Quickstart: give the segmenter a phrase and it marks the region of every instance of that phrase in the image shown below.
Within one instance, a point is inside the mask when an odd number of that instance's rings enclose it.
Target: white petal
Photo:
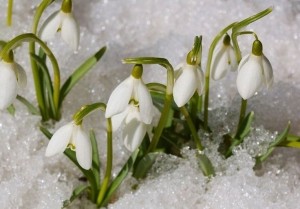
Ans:
[[[234,50],[234,48],[230,45],[227,49],[228,54],[230,62],[230,66],[231,66],[230,70],[232,71],[236,71],[238,66]]]
[[[68,123],[57,130],[51,138],[46,150],[46,154],[45,154],[47,157],[52,156],[56,154],[64,152],[64,151],[69,143],[72,135],[73,129],[73,125],[72,123]]]
[[[141,119],[145,124],[149,124],[152,122],[153,116],[153,104],[151,96],[149,91],[141,79],[138,84],[137,90],[139,101],[139,107],[140,111]]]
[[[211,76],[213,80],[218,80],[224,77],[227,73],[229,69],[228,58],[227,52],[226,48],[228,48],[224,46],[220,48],[218,52],[217,50],[213,57],[212,61]]]
[[[118,85],[114,90],[110,96],[109,100],[108,101],[106,110],[105,115],[106,118],[112,117],[112,116],[124,111],[127,107],[130,99],[132,95],[133,89],[133,79],[135,79],[131,76],[130,76]]]
[[[18,84],[20,88],[25,88],[27,84],[27,78],[26,73],[22,66],[16,63],[15,62],[16,70]]]
[[[135,119],[133,119],[127,123],[123,131],[123,134],[124,144],[127,149],[132,152],[139,147],[146,133],[147,129],[145,124]]]
[[[15,72],[13,68],[14,68],[14,63],[9,63],[2,61],[0,63],[0,108],[1,110],[5,109],[10,105],[12,104],[15,99],[17,95],[17,80]]]
[[[61,34],[64,41],[75,51],[78,49],[79,41],[79,36],[80,38],[79,31],[79,27],[76,21],[71,13],[63,13],[61,29]]]
[[[254,95],[256,91],[258,91],[263,81],[261,65],[258,59],[254,58],[253,59],[252,55],[248,62],[244,64],[242,68],[240,68],[237,78],[237,88],[239,93],[244,100],[248,99]]]
[[[202,95],[204,88],[205,79],[204,74],[200,67],[198,67],[196,73],[197,71],[197,85],[198,83],[197,87],[197,91],[199,96]]]
[[[114,132],[118,130],[118,129],[121,125],[128,113],[129,109],[130,108],[126,108],[125,111],[122,112],[111,117],[112,123],[112,131]]]
[[[78,162],[81,167],[87,170],[91,168],[92,162],[92,148],[90,140],[88,134],[85,133],[81,126],[79,126],[77,132],[75,133],[77,134],[72,136],[75,138],[76,152],[76,158]]]
[[[238,73],[242,67],[243,67],[246,62],[248,62],[249,58],[250,58],[250,54],[249,54],[245,56],[244,56],[240,62],[238,66]]]
[[[175,81],[174,88],[173,87],[174,100],[178,107],[181,107],[185,105],[193,95],[194,94],[197,87],[197,77],[195,69],[194,70],[195,67],[190,65],[186,65],[185,67],[184,65],[183,71],[179,78]]]
[[[272,86],[274,78],[273,75],[273,71],[270,61],[263,55],[262,59],[263,71],[264,77],[264,81],[267,87],[268,88]]]
[[[61,25],[61,11],[58,11],[54,13],[49,17],[47,19],[42,26],[40,30],[40,36],[42,40],[47,41],[53,38],[57,32]]]

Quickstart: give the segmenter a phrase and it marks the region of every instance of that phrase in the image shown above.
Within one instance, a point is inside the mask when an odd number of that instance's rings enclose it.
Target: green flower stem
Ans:
[[[241,102],[240,113],[238,125],[237,128],[238,126],[237,130],[239,130],[240,127],[242,122],[245,117],[247,106],[247,100],[244,100],[242,97]]]
[[[48,114],[46,110],[44,98],[43,100],[42,84],[40,78],[38,65],[37,64],[33,58],[30,58],[32,71],[35,88],[36,95],[38,104],[40,109],[43,120],[48,120]],[[33,34],[37,34],[37,30],[40,18],[44,11],[54,0],[43,0],[37,8],[35,15],[33,20],[32,31]],[[29,42],[29,53],[32,54],[36,54],[35,51],[35,42],[31,42],[30,44]]]
[[[154,134],[148,149],[148,153],[155,150],[158,143],[163,130],[167,122],[169,111],[171,107],[173,99],[174,74],[174,70],[172,66],[167,59],[162,58],[150,57],[141,57],[139,58],[128,58],[123,60],[124,63],[133,64],[158,64],[166,68],[167,72],[167,80],[166,93],[164,105],[160,119],[158,125],[155,130]]]
[[[92,103],[94,104],[85,105],[81,107],[79,111],[76,112],[73,116],[73,120],[77,126],[81,124],[83,119],[90,114],[95,111],[99,109],[104,112],[105,112],[106,108],[106,104],[102,103]]]
[[[112,136],[112,125],[111,118],[108,118],[107,121],[107,155],[106,170],[105,174],[100,190],[97,200],[97,205],[100,206],[103,201],[104,198],[107,191],[108,186],[111,178],[112,167],[113,155]]]
[[[191,99],[189,104],[191,116],[191,118],[194,124],[196,121],[196,120],[198,112],[202,111],[201,110],[200,108],[200,110],[198,109],[199,107],[200,97],[197,92],[195,92]]]
[[[229,30],[237,23],[235,22],[234,22],[223,29],[214,39],[210,46],[208,56],[206,67],[205,78],[205,86],[204,90],[205,94],[204,101],[204,127],[206,131],[208,128],[208,114],[209,96],[209,92],[210,76],[211,64],[214,50],[217,44],[220,40],[227,32]]]
[[[107,118],[107,155],[106,172],[100,188],[99,193],[97,199],[97,204],[99,207],[102,203],[108,188],[109,183],[111,178],[112,168],[113,156],[112,135],[112,125],[111,118]],[[78,112],[74,114],[73,119],[76,125],[80,125],[81,124],[83,119],[90,114],[95,111],[99,109],[105,112],[107,106],[103,103],[93,103],[95,104],[86,105],[80,108]]]
[[[181,112],[184,116],[190,129],[191,133],[198,150],[202,151],[204,149],[201,143],[201,141],[199,137],[195,127],[191,118],[186,107],[182,106],[184,107],[180,107],[180,110]]]
[[[270,7],[265,10],[241,21],[234,25],[234,26],[232,29],[232,41],[235,52],[236,58],[238,64],[240,62],[242,58],[240,49],[238,44],[237,37],[243,32],[240,32],[240,28],[241,30],[244,26],[245,27],[251,23],[256,21],[260,19],[265,16],[271,12],[272,12],[272,8]],[[256,38],[257,40],[257,37]]]
[[[7,26],[11,26],[12,24],[12,16],[13,4],[13,0],[8,0],[7,15],[7,17],[6,22]]]
[[[36,42],[40,45],[47,55],[51,61],[54,73],[53,86],[53,95],[54,107],[55,111],[54,114],[57,120],[59,117],[59,113],[58,109],[59,105],[60,83],[60,74],[59,67],[57,61],[55,57],[51,51],[43,41],[41,40],[35,35],[31,33],[25,33],[27,34],[22,34],[16,37],[7,43],[2,50],[0,54],[0,57],[4,59],[8,56],[9,56],[9,52],[15,48],[15,47],[24,42]],[[38,79],[40,78],[36,78],[34,79]]]

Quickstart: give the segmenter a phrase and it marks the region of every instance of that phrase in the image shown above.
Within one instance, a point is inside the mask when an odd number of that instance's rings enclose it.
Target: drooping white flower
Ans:
[[[152,108],[153,104],[151,96],[148,90],[141,77],[142,73],[142,69],[141,65],[136,65],[133,69],[131,75],[117,86],[112,93],[108,101],[106,110],[105,115],[106,118],[109,118],[124,111],[127,108],[128,104],[132,102],[138,106],[141,118],[141,119],[145,124],[149,124],[152,122],[153,114],[153,110]]]
[[[234,50],[231,44],[230,43],[230,37],[227,33],[223,39],[223,43],[222,46],[218,47],[213,55],[212,61],[211,76],[213,80],[217,80],[222,79],[226,75],[228,71],[235,71],[237,68],[237,63],[235,57]]]
[[[127,149],[132,152],[139,147],[150,125],[145,123],[141,120],[141,113],[139,112],[139,108],[133,104],[129,104],[126,109],[122,112],[112,117],[112,123],[113,131],[115,131],[123,124],[124,124],[124,128],[122,132],[123,140],[124,140],[124,144]]]
[[[183,64],[179,69],[175,71],[175,83],[173,88],[173,92],[174,100],[178,107],[181,107],[185,105],[190,99],[194,94],[196,90],[200,96],[201,95],[203,91],[204,83],[204,76],[202,71],[199,65],[197,65]]]
[[[18,64],[14,62],[7,62],[1,59],[0,64],[0,110],[6,109],[8,107],[12,104],[16,97],[17,96],[18,88],[23,88],[26,86],[27,80],[26,74],[23,68]]]
[[[55,12],[47,18],[43,25],[42,26],[40,32],[40,36],[42,40],[47,41],[48,41],[53,38],[58,31],[60,31],[63,40],[75,51],[78,49],[79,41],[79,27],[73,15],[71,10],[72,6],[72,1],[65,1],[67,0],[63,1],[63,2],[61,10]],[[68,2],[66,3],[64,5],[64,2]]]
[[[237,82],[237,88],[239,93],[244,100],[248,99],[254,95],[261,87],[263,84],[268,88],[272,86],[273,82],[273,72],[272,67],[269,61],[262,52],[262,45],[259,40],[255,40],[252,49],[252,53],[242,58],[238,68],[238,74],[236,84]]]
[[[49,157],[59,153],[63,153],[65,149],[69,147],[70,148],[76,151],[76,158],[78,162],[81,167],[87,170],[91,168],[92,162],[92,149],[90,140],[88,136],[83,129],[81,125],[77,125],[73,122],[71,122],[63,126],[56,131],[50,140],[46,150],[46,156]]]
[[[129,151],[133,151],[139,146],[143,139],[148,129],[152,122],[154,115],[154,108],[151,96],[146,86],[142,80],[142,76],[143,70],[142,65],[135,65],[130,76],[118,85],[114,90],[111,95],[107,104],[105,115],[106,118],[112,118],[113,131],[115,131],[124,123],[123,138],[125,146]]]

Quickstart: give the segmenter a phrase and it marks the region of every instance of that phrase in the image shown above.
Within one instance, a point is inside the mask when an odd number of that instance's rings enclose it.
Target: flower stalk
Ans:
[[[171,106],[173,99],[174,74],[174,70],[172,66],[169,62],[169,61],[163,58],[149,57],[142,57],[138,58],[127,58],[123,60],[124,63],[131,64],[157,64],[163,66],[167,71],[167,82],[165,100],[164,105],[160,119],[157,127],[156,128],[150,144],[147,152],[151,152],[155,150],[158,143],[163,130],[167,122],[168,116]]]
[[[7,26],[11,26],[12,24],[12,19],[13,5],[13,0],[8,0],[7,13],[6,24]]]
[[[220,32],[214,39],[211,44],[209,50],[206,67],[205,76],[205,80],[204,95],[205,93],[204,100],[204,129],[207,130],[208,130],[208,115],[209,97],[209,87],[210,83],[211,67],[214,50],[217,44],[220,40],[236,23],[237,22],[234,22],[226,27],[222,30]]]

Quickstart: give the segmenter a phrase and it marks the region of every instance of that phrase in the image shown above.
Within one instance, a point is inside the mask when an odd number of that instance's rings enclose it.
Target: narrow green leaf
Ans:
[[[269,147],[266,153],[261,156],[257,156],[256,159],[256,165],[259,163],[261,163],[267,159],[273,151],[274,151],[275,147]]]
[[[237,132],[235,139],[236,138],[242,140],[243,140],[244,137],[247,136],[250,131],[251,125],[253,121],[254,117],[254,112],[250,112],[244,119],[238,131]]]
[[[289,144],[294,142],[283,141],[288,138],[287,137],[287,136],[290,129],[290,122],[288,122],[287,126],[282,133],[277,136],[273,143],[270,144],[268,149],[267,152],[260,156],[257,156],[256,159],[256,164],[259,163],[260,163],[266,160],[276,147],[277,146],[299,146],[300,149],[300,144]]]
[[[291,141],[289,142],[284,142],[279,145],[282,146],[295,148],[298,148],[299,150],[300,146],[300,142],[296,141]]]
[[[293,134],[288,134],[286,138],[287,141],[300,141],[300,136],[292,135]]]
[[[274,142],[270,144],[270,147],[274,147],[278,145],[285,140],[289,132],[290,128],[290,122],[288,122],[287,126],[281,134],[277,136]]]
[[[138,149],[134,151],[131,156],[127,161],[126,163],[118,174],[116,178],[112,181],[109,187],[101,205],[102,206],[106,206],[109,201],[111,197],[118,188],[128,174],[132,168],[134,164],[138,154],[139,150]]]
[[[133,175],[137,179],[146,177],[146,175],[154,163],[156,159],[159,154],[160,153],[157,152],[153,153],[149,153],[142,158],[138,163],[138,164],[135,169]]]
[[[73,87],[89,70],[101,59],[104,54],[106,50],[106,47],[102,47],[99,51],[97,51],[94,55],[89,58],[73,72],[73,74],[66,80],[61,89],[60,104],[61,104],[63,100],[67,95]]]
[[[26,106],[29,112],[34,115],[40,115],[40,114],[39,110],[35,108],[33,104],[32,104],[25,98],[19,95],[17,95],[17,100],[19,100],[22,104]]]
[[[214,168],[211,162],[206,155],[201,153],[197,153],[197,156],[199,160],[198,162],[199,166],[202,171],[204,175],[204,176],[208,176],[208,177],[216,175],[215,174]]]
[[[92,169],[96,182],[98,188],[100,184],[100,163],[98,147],[95,134],[93,130],[91,130],[90,133],[90,138],[92,146]]]
[[[89,186],[85,185],[81,185],[77,187],[73,190],[73,191],[71,196],[69,200],[65,200],[63,203],[63,208],[64,208],[68,207],[71,203],[89,188]]]
[[[15,116],[16,109],[15,108],[12,103],[10,106],[6,108],[10,115],[11,114],[13,116]]]
[[[46,107],[46,109],[44,110],[48,111],[48,114],[50,114],[50,117],[54,115],[55,115],[55,110],[53,98],[53,88],[51,76],[50,76],[48,68],[45,62],[46,60],[44,54],[40,50],[41,57],[34,54],[30,54],[32,59],[36,62],[39,68],[40,72],[40,78],[42,82],[41,81],[43,96]]]

